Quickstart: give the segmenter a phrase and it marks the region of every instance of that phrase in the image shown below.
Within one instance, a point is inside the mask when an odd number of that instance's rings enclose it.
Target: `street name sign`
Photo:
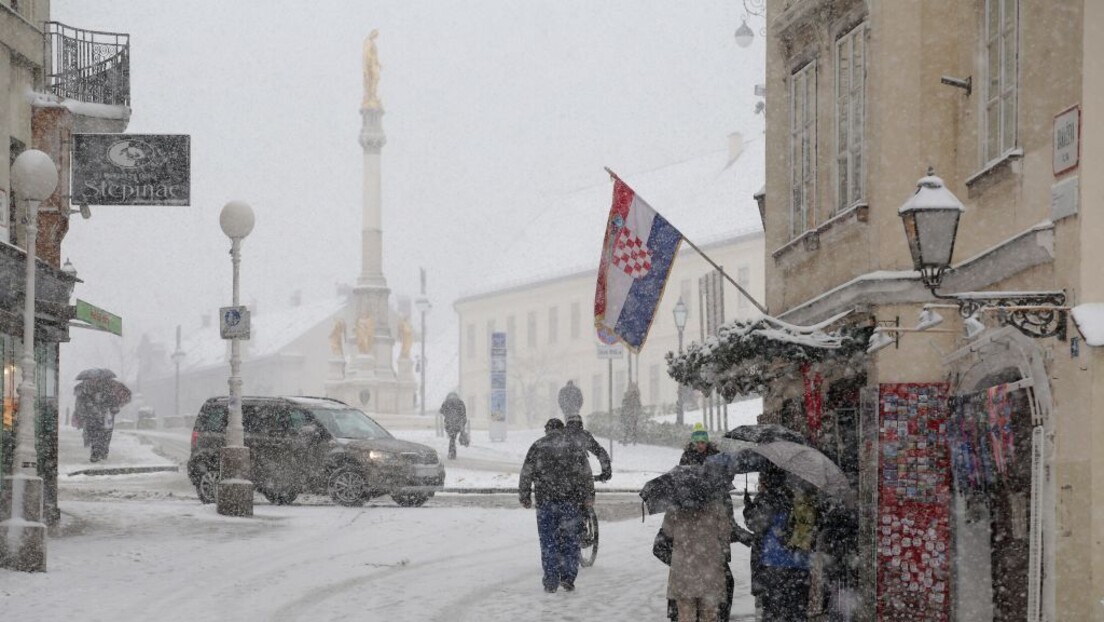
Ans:
[[[77,299],[75,318],[91,325],[93,327],[120,336],[122,335],[122,321],[121,317],[99,308],[83,300]]]
[[[223,339],[239,339],[248,340],[250,337],[250,316],[248,308],[244,306],[220,307],[220,334]]]
[[[1056,115],[1054,119],[1053,152],[1053,174],[1057,176],[1077,168],[1079,164],[1080,146],[1080,105],[1075,105]]]
[[[623,359],[625,356],[625,348],[619,344],[613,345],[599,343],[596,344],[597,350],[597,358],[600,360],[614,360]]]

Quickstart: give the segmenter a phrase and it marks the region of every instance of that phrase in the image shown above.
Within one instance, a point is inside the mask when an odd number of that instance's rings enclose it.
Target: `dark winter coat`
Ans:
[[[590,432],[586,431],[579,420],[572,420],[567,423],[563,433],[586,452],[593,453],[598,459],[601,469],[600,480],[606,481],[612,477],[612,466],[609,454],[593,436]],[[589,462],[587,462],[589,472]]]
[[[457,396],[449,396],[441,406],[440,411],[444,418],[444,424],[446,431],[449,435],[453,435],[457,434],[464,429],[467,423],[466,407],[463,401]]]
[[[719,453],[719,449],[712,443],[707,443],[706,450],[702,452],[697,451],[695,442],[690,442],[685,448],[680,458],[679,465],[702,465],[708,457]]]
[[[583,403],[583,396],[581,390],[572,383],[570,383],[561,388],[558,395],[558,401],[560,408],[564,415],[580,414]]]
[[[519,479],[519,498],[524,502],[530,499],[531,494],[535,493],[536,506],[551,501],[571,501],[581,503],[593,498],[594,487],[586,452],[562,430],[555,430],[533,443],[527,453]]]

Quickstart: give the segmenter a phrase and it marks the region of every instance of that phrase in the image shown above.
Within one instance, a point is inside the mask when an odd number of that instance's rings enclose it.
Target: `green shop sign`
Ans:
[[[85,301],[78,299],[76,301],[76,319],[83,321],[95,328],[121,336],[122,334],[122,321],[121,317],[92,305]]]

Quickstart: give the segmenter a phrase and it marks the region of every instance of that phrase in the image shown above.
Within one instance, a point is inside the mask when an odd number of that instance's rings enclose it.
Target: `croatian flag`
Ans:
[[[645,342],[670,273],[672,264],[683,238],[682,234],[652,208],[625,183],[615,176],[612,206],[608,218],[597,280],[595,300],[595,323],[598,330],[614,334],[633,351],[638,351]]]

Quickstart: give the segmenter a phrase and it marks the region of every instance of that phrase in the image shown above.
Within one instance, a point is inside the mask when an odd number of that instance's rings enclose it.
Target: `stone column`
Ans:
[[[375,377],[384,380],[392,380],[397,377],[392,363],[394,340],[390,327],[389,306],[389,291],[382,269],[382,232],[381,161],[381,151],[387,140],[382,128],[383,108],[366,107],[361,109],[362,127],[359,139],[363,152],[362,268],[356,286],[358,317],[369,315],[374,321],[375,337],[372,349],[375,362]]]

